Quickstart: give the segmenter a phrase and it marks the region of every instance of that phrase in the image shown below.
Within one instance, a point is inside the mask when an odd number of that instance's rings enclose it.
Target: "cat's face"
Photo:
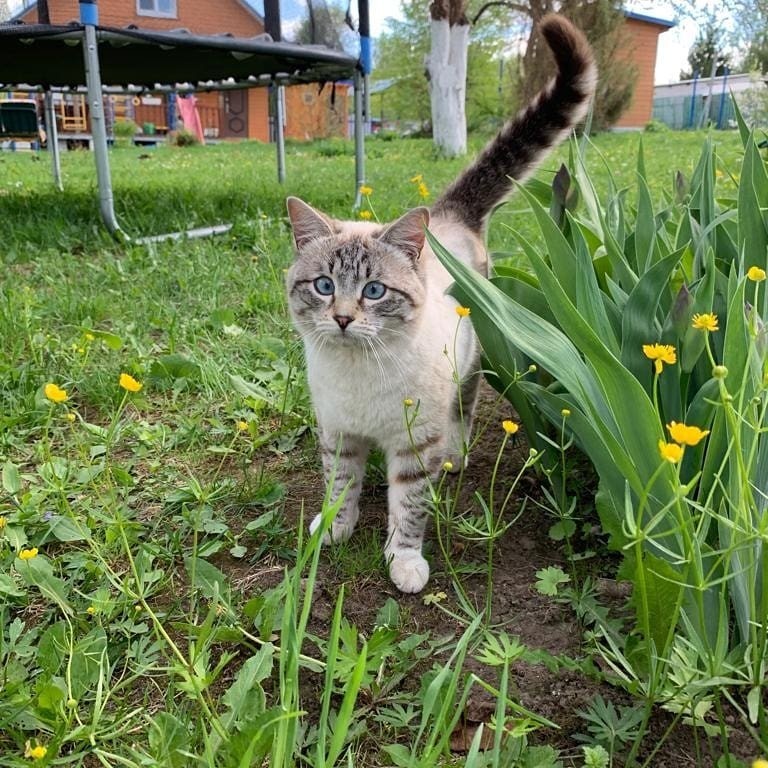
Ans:
[[[425,297],[424,279],[419,256],[423,247],[428,214],[425,208],[414,209],[389,226],[331,220],[296,197],[287,200],[296,248],[296,257],[287,277],[289,304],[294,322],[301,335],[317,344],[372,345],[373,339],[407,333],[407,327],[418,316]]]

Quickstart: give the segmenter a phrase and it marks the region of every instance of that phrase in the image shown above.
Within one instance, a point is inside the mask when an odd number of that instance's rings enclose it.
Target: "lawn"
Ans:
[[[626,618],[628,592],[595,511],[595,475],[584,459],[569,453],[565,475],[576,510],[565,522],[547,509],[547,481],[530,459],[525,436],[505,437],[499,423],[515,414],[489,387],[483,393],[477,451],[459,485],[442,482],[428,554],[434,575],[424,595],[403,597],[389,584],[381,555],[385,500],[380,458],[370,460],[366,522],[347,545],[320,552],[302,524],[325,503],[301,348],[287,318],[283,281],[292,252],[283,199],[291,193],[338,217],[354,216],[354,153],[348,141],[288,145],[286,185],[276,183],[274,150],[258,143],[112,151],[117,217],[134,236],[231,221],[231,233],[217,238],[144,245],[114,243],[99,225],[92,157],[84,151],[63,155],[64,194],[52,188],[46,155],[0,153],[1,290],[0,315],[0,765],[239,766],[617,765],[630,755],[640,763],[738,766],[762,753],[767,735],[738,712],[758,705],[738,697],[689,728],[690,713],[658,705],[647,723],[637,717],[633,689],[596,649],[587,609]],[[374,189],[365,205],[383,222],[422,202],[414,176],[421,175],[433,199],[464,164],[435,158],[427,140],[370,140],[367,150],[367,183]],[[706,134],[665,132],[642,135],[644,172],[655,207],[675,197],[675,171],[691,180]],[[639,134],[598,135],[588,153],[589,172],[600,196],[609,194],[608,167],[634,207]],[[525,198],[518,196],[494,216],[489,244],[515,265],[526,265],[511,226],[535,243],[543,243]],[[716,199],[735,198],[743,148],[736,132],[716,134]],[[483,499],[495,488],[497,498],[514,489],[504,513],[478,534]],[[565,146],[536,176],[548,185],[569,150]],[[576,595],[561,588],[570,579],[591,587]]]

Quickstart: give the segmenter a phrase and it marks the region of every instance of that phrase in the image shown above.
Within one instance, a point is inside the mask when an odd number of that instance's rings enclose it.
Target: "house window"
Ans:
[[[177,4],[176,0],[137,0],[137,14],[145,16],[177,18]]]

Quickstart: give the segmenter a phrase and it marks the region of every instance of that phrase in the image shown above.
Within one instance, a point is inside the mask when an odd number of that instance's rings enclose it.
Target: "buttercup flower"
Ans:
[[[519,431],[519,425],[511,420],[504,420],[502,423],[502,427],[505,433],[509,435],[513,435]]]
[[[692,323],[692,327],[699,330],[702,330],[711,332],[719,330],[717,315],[710,313],[705,313],[703,314],[694,314]]]
[[[38,547],[32,547],[34,548],[20,550],[18,554],[19,559],[26,561],[32,559],[38,555]]]
[[[413,406],[414,402],[411,398],[406,398],[402,401],[405,407],[409,407]]]
[[[92,616],[94,615],[96,611],[95,607],[91,605],[87,607],[86,612],[87,613]]]
[[[369,186],[365,185],[362,185],[359,190],[360,194],[364,196],[368,196],[372,194],[373,193],[373,189]]]
[[[676,353],[675,348],[671,345],[653,344],[643,345],[643,352],[645,356],[654,361],[655,373],[659,375],[662,371],[664,363],[672,365],[677,362]]]
[[[7,523],[7,518],[4,516],[0,516],[0,533],[6,527]]]
[[[453,469],[453,463],[449,461],[445,461],[443,465],[443,469],[447,472],[451,472]]]
[[[372,214],[370,210],[361,210],[359,213],[359,217],[362,219],[366,220],[370,220],[372,218]]]
[[[130,375],[126,373],[120,373],[119,383],[120,387],[131,393],[136,393],[141,390],[143,385]]]
[[[668,443],[661,439],[658,444],[660,454],[663,459],[673,464],[679,462],[683,454],[683,446],[673,443]]]
[[[70,412],[71,413],[67,413],[65,418],[70,422],[75,422],[76,418],[75,414]]]
[[[688,426],[683,423],[672,422],[666,426],[672,439],[677,443],[683,445],[695,446],[705,437],[710,433],[709,430],[702,430],[695,426]]]
[[[569,409],[565,408],[561,410],[561,414],[563,418],[567,418],[571,415],[571,411]]]
[[[411,177],[410,181],[417,184],[422,182],[423,178],[422,174],[418,174],[412,177]]]
[[[65,402],[68,398],[67,391],[59,387],[54,383],[47,383],[44,388],[45,397],[55,403],[60,403]]]
[[[39,744],[33,747],[31,746],[30,742],[27,742],[24,755],[26,757],[35,760],[39,760],[43,759],[46,755],[48,750],[46,746]]]
[[[768,760],[762,759],[758,759],[752,762],[752,768],[768,768]]]
[[[747,277],[752,281],[757,282],[764,281],[766,278],[766,271],[756,266],[751,266],[747,273]],[[768,768],[768,761],[762,761],[765,762],[765,768]]]
[[[421,197],[425,199],[429,197],[430,193],[427,187],[424,182],[419,182],[418,187],[418,192]]]
[[[94,341],[95,337],[92,333],[88,332],[86,332],[84,336],[84,337],[87,342],[91,342]]]
[[[462,306],[456,306],[455,309],[456,314],[463,318],[469,316],[471,312],[470,308]]]
[[[238,430],[242,431],[246,431],[248,428],[248,422],[243,420],[238,420],[236,423]]]

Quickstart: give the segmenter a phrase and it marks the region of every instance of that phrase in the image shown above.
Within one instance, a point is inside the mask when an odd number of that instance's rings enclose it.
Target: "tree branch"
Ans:
[[[497,6],[502,6],[527,16],[531,16],[531,11],[530,6],[506,0],[493,0],[487,2],[481,7],[472,20],[472,25],[474,26],[485,12],[492,7]]]

